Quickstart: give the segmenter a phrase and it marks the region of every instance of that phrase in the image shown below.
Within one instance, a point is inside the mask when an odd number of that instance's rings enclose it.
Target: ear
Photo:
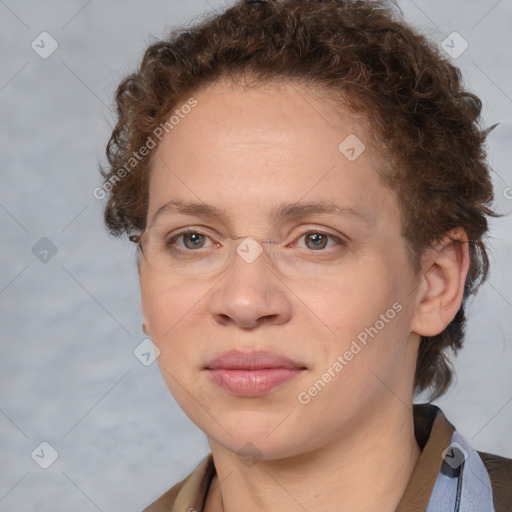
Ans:
[[[422,279],[417,289],[415,311],[411,323],[411,331],[423,336],[434,336],[442,332],[455,316],[462,302],[466,278],[470,263],[468,237],[461,227],[448,232],[443,239],[427,249],[422,258]]]

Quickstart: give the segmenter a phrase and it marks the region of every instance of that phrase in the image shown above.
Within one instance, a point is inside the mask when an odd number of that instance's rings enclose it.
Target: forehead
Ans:
[[[221,82],[192,94],[196,104],[162,139],[156,152],[151,171],[148,220],[167,203],[173,200],[208,204],[238,218],[245,216],[262,223],[266,213],[284,203],[311,202],[331,202],[343,208],[357,210],[376,221],[392,222],[397,212],[396,198],[390,189],[382,184],[378,176],[379,163],[372,150],[368,125],[365,119],[339,110],[322,91],[294,83],[265,84],[260,87],[243,87]]]

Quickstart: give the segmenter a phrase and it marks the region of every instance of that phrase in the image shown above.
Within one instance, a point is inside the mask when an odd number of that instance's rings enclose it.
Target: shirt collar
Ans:
[[[414,469],[405,492],[395,512],[425,512],[427,508],[438,476],[443,462],[442,453],[449,444],[455,429],[438,407],[431,404],[413,404],[415,435],[422,452]]]
[[[449,444],[455,429],[438,407],[431,404],[414,404],[413,409],[415,433],[416,439],[422,451],[396,512],[425,512],[442,465],[442,453]],[[191,510],[202,512],[210,484],[215,474],[215,468],[212,455],[210,452],[184,481],[177,495],[171,512],[187,512]]]

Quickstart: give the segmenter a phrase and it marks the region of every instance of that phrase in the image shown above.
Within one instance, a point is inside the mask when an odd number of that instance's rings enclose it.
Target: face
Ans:
[[[358,428],[370,417],[381,417],[411,398],[418,336],[411,333],[412,294],[418,282],[409,267],[396,196],[378,177],[379,164],[371,152],[368,129],[362,120],[335,110],[317,91],[298,85],[272,84],[246,89],[219,82],[193,95],[198,104],[161,140],[151,172],[147,223],[165,234],[169,250],[207,251],[186,256],[188,264],[157,270],[142,257],[139,267],[145,328],[160,351],[159,364],[168,388],[187,415],[214,442],[234,452],[251,442],[267,460],[319,449]],[[195,276],[188,271],[202,259],[229,249],[224,240],[229,233],[243,237],[278,240],[279,252],[275,260],[264,252],[252,261],[235,252],[222,269]],[[218,209],[219,216],[208,216],[206,211],[177,212],[168,206],[170,201],[193,202]],[[338,206],[336,211],[300,207],[304,202]],[[174,236],[184,228],[191,228],[197,235]],[[251,252],[266,244],[260,242],[244,248]],[[278,216],[291,204],[299,207]]]

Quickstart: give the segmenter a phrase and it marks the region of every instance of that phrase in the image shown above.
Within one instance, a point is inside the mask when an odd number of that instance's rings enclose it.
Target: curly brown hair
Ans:
[[[101,170],[109,196],[105,209],[105,223],[111,234],[118,236],[145,229],[148,201],[148,183],[155,132],[190,95],[222,78],[241,79],[256,86],[267,81],[288,80],[322,88],[326,95],[353,112],[362,113],[369,121],[384,163],[380,176],[397,193],[403,228],[412,267],[418,272],[424,249],[456,227],[463,227],[469,239],[470,265],[461,306],[451,323],[439,335],[421,338],[414,382],[416,392],[429,391],[431,400],[445,393],[452,379],[452,367],[446,351],[451,348],[455,352],[462,347],[465,323],[465,303],[487,277],[489,262],[483,238],[488,229],[487,216],[499,216],[491,210],[493,192],[484,144],[488,131],[481,127],[481,100],[464,89],[460,71],[443,56],[437,46],[411,28],[396,9],[383,1],[343,0],[241,0],[221,14],[208,17],[192,27],[184,28],[147,48],[139,69],[121,82],[116,92],[117,122],[107,147],[108,166]]]

